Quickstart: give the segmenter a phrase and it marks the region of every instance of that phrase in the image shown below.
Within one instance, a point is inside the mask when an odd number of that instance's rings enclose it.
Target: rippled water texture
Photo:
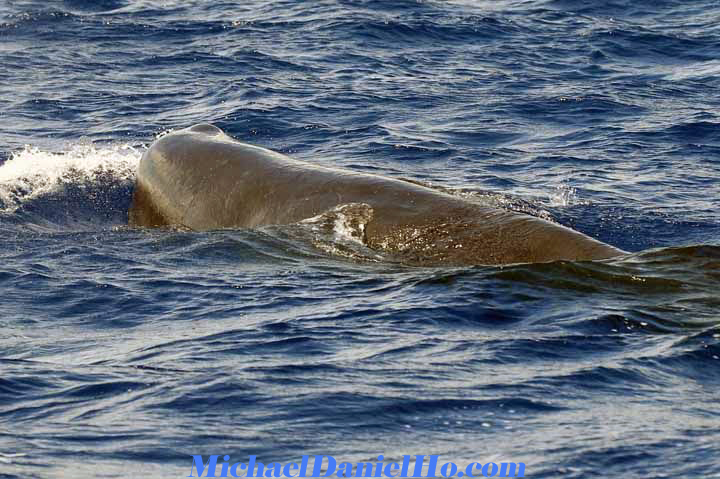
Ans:
[[[228,454],[238,462],[253,453],[266,462],[296,460],[303,454],[331,454],[342,460],[396,459],[405,454],[437,454],[454,463],[525,461],[527,478],[720,478],[720,295],[720,95],[720,7],[713,1],[369,1],[353,0],[249,2],[7,1],[0,6],[0,281],[0,478],[187,477],[192,454]],[[557,221],[633,253],[613,261],[462,268],[415,268],[387,262],[348,246],[342,237],[303,225],[200,233],[126,228],[137,161],[156,135],[203,121],[212,121],[233,136],[310,162],[420,181]]]

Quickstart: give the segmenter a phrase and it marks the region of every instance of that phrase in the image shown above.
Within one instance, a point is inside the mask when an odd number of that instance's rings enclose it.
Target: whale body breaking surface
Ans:
[[[129,225],[140,227],[177,227],[200,231],[231,228],[251,228],[298,223],[331,212],[341,212],[355,222],[357,239],[370,248],[388,254],[408,264],[431,265],[491,265],[569,260],[573,261],[605,259],[621,255],[625,252],[567,227],[527,214],[479,204],[470,200],[404,180],[310,164],[267,149],[238,142],[211,124],[200,124],[162,136],[150,146],[140,161],[129,217]]]

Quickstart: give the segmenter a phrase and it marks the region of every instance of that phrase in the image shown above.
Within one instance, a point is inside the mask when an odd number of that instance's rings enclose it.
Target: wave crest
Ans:
[[[102,146],[84,143],[70,145],[65,151],[51,152],[27,145],[23,150],[12,153],[9,159],[0,166],[0,215],[5,219],[10,218],[34,225],[63,224],[81,222],[96,223],[100,220],[114,218],[120,214],[126,216],[136,171],[142,152],[135,147],[125,144]]]

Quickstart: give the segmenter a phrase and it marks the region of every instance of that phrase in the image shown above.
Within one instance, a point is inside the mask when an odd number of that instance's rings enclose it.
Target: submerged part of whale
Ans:
[[[276,152],[236,141],[213,125],[201,124],[168,134],[155,141],[144,154],[138,168],[137,181],[129,216],[130,226],[151,227],[171,226],[197,230],[229,228],[249,228],[296,223],[335,211],[357,212],[353,234],[367,246],[412,264],[449,264],[453,265],[494,264],[603,259],[620,255],[624,252],[566,227],[533,216],[475,203],[466,199],[410,182],[381,176],[319,166],[295,160]]]

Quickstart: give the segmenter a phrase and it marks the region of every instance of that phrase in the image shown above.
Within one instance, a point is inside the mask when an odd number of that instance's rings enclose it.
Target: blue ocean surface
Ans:
[[[532,478],[720,478],[720,4],[711,0],[319,0],[315,1],[17,0],[0,6],[0,478],[187,477],[193,454],[229,454],[233,461],[291,462],[306,454],[330,454],[342,461],[399,460],[406,454],[437,454],[454,463],[521,461]],[[301,225],[204,232],[132,229],[127,224],[138,160],[158,134],[210,121],[240,140],[270,148],[311,163],[414,180],[548,218],[633,253],[607,261],[463,267],[415,267],[353,255],[338,238],[317,238]]]

